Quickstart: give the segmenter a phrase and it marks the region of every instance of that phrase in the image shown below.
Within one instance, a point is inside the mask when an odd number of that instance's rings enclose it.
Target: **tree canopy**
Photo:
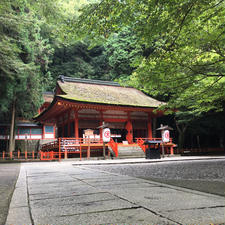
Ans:
[[[12,102],[17,102],[17,112],[19,116],[30,117],[40,104],[41,98],[40,93],[43,89],[43,85],[49,77],[46,70],[49,62],[49,56],[52,52],[51,48],[48,44],[48,40],[41,37],[40,28],[42,21],[38,19],[25,3],[23,4],[16,1],[4,1],[5,4],[1,4],[0,30],[0,70],[1,88],[0,93],[1,97],[0,102],[0,107],[1,111],[10,111]]]
[[[81,31],[86,32],[95,40],[101,37],[108,37],[113,33],[117,32],[125,26],[129,26],[135,33],[139,44],[150,50],[149,54],[142,57],[137,64],[138,67],[130,78],[130,83],[153,95],[163,94],[169,96],[171,107],[187,108],[196,113],[211,111],[222,111],[225,98],[225,94],[224,90],[225,78],[224,64],[225,60],[224,54],[225,48],[224,42],[225,36],[224,24],[225,12],[225,8],[224,1],[210,0],[191,0],[185,1],[181,0],[171,1],[160,0],[120,1],[103,0],[99,2],[85,7],[78,23]]]

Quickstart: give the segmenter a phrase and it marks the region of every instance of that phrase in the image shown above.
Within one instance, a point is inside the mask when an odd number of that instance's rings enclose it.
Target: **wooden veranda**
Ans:
[[[80,158],[80,161],[84,157],[89,158],[93,156],[103,156],[103,143],[102,139],[84,138],[59,138],[52,142],[45,144],[41,145],[40,156],[40,160],[61,160],[62,158],[67,159],[68,157],[73,158]],[[119,157],[118,151],[118,147],[122,145],[123,146],[138,146],[145,152],[147,147],[144,142],[150,139],[144,138],[137,138],[135,142],[131,144],[125,143],[117,143],[111,138],[110,142],[105,145],[105,151],[106,155],[115,157]],[[174,150],[172,149],[176,146],[172,142],[172,138],[169,143],[164,143],[165,153],[172,155],[174,154]],[[153,138],[150,140],[157,140],[161,141],[161,138]],[[161,146],[162,148],[162,143]]]

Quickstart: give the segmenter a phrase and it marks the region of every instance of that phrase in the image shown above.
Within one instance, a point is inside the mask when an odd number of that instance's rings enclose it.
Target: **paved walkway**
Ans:
[[[20,168],[20,164],[18,163],[0,163],[0,225],[5,225],[6,217],[7,219],[8,210],[12,194],[13,194],[15,183],[16,185],[16,181],[19,174]]]
[[[206,224],[221,224],[225,222],[225,198],[215,195],[200,192],[136,178],[107,172],[89,168],[87,164],[94,164],[94,161],[68,161],[66,162],[27,163],[21,164],[21,169],[11,203],[6,225],[12,224],[17,225],[31,224],[33,225],[52,224],[56,225],[99,224]],[[128,160],[122,160],[121,163],[129,163]],[[113,161],[120,162],[116,160],[106,161],[110,162]]]

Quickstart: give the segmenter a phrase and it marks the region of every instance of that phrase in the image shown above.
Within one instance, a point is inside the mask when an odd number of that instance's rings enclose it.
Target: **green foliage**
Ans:
[[[196,113],[206,112],[211,110],[220,111],[223,109],[222,104],[225,100],[224,83],[225,85],[224,70],[224,53],[225,49],[224,42],[225,35],[223,23],[224,24],[225,9],[223,1],[209,0],[200,1],[192,0],[185,1],[181,0],[171,1],[160,0],[158,1],[148,0],[132,1],[134,0],[122,1],[116,1],[107,0],[85,7],[77,25],[84,34],[87,34],[95,40],[106,37],[124,27],[129,26],[137,36],[138,44],[145,46],[146,49],[150,49],[149,55],[143,57],[138,63],[138,67],[131,77],[130,83],[143,90],[156,96],[159,94],[168,95],[170,100],[169,102],[171,107],[185,107]]]
[[[90,41],[84,40],[86,41],[72,43],[69,45],[64,45],[56,48],[52,63],[50,66],[50,70],[53,75],[55,80],[60,74],[68,76],[78,77],[85,78],[93,79],[114,80],[116,79],[122,82],[128,79],[135,67],[134,61],[135,63],[136,58],[142,56],[143,50],[140,45],[137,44],[137,39],[131,30],[125,27],[124,29],[116,34],[113,34],[107,39],[101,45],[92,47]],[[52,88],[55,87],[53,83]]]
[[[52,86],[53,89],[55,85],[55,81],[59,75],[62,75],[82,78],[97,79],[107,79],[108,68],[108,64],[107,59],[105,55],[103,46],[97,46],[89,50],[89,44],[86,42],[77,42],[74,44],[63,46],[55,49],[55,52],[50,68],[51,73],[54,78],[54,82]]]
[[[49,74],[47,72],[47,68],[49,61],[49,57],[52,53],[52,50],[48,43],[48,40],[41,38],[40,29],[42,21],[37,18],[33,12],[29,10],[28,6],[25,1],[7,1],[1,3],[0,12],[0,39],[2,40],[0,43],[0,86],[1,84],[0,93],[1,97],[0,102],[0,111],[5,112],[10,111],[13,100],[16,101],[17,115],[27,118],[32,116],[40,104],[41,100],[41,94],[49,78]]]
[[[135,35],[131,30],[127,28],[123,28],[120,32],[112,34],[105,42],[104,45],[105,49],[105,53],[109,61],[110,71],[110,75],[111,79],[118,79],[118,78],[123,80],[128,78],[131,74],[134,69],[135,68],[133,64],[136,58],[136,57],[141,56],[143,51],[140,45],[138,45],[136,36]]]

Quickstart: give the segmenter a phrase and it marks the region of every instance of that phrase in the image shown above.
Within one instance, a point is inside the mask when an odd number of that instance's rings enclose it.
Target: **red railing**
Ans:
[[[63,154],[64,158],[67,158],[68,154],[80,154],[80,160],[82,157],[82,148],[87,150],[87,155],[88,159],[90,157],[90,153],[91,147],[101,145],[103,145],[103,143],[102,139],[90,138],[77,138],[79,139],[73,138],[58,138],[58,140],[48,143],[42,145],[41,150],[41,152],[50,152],[52,151],[56,153],[57,151],[58,153],[58,159],[60,160],[62,157]],[[51,160],[50,153],[49,155],[47,154],[48,157],[45,159],[42,160]]]
[[[33,160],[38,158],[38,153],[35,151],[22,151],[22,153],[19,149],[19,151],[9,152],[4,152],[6,151],[0,152],[0,160],[6,160],[10,159],[19,160],[26,160],[31,159]]]
[[[144,145],[145,140],[144,142],[143,138],[137,138],[136,141],[139,147],[145,152],[146,150],[146,145]]]
[[[117,143],[111,138],[110,142],[108,142],[108,144],[111,148],[115,154],[116,157],[118,157],[118,143]]]
[[[74,147],[82,145],[95,144],[101,144],[103,143],[102,139],[90,138],[77,138],[79,139],[71,138],[58,138],[58,140],[44,144],[41,146],[41,150],[43,151],[47,151],[57,149],[59,148],[59,142],[61,146],[71,146],[71,148]]]
[[[82,139],[68,138],[59,138],[59,161],[61,158],[62,154],[64,154],[64,158],[67,158],[68,154],[79,154],[80,156],[80,161],[82,157],[82,149],[81,145],[83,141],[84,142]]]
[[[53,151],[47,152],[45,152],[41,151],[40,154],[40,159],[43,160],[53,160],[54,158],[54,152]]]
[[[147,145],[144,145],[144,142],[148,140],[155,141],[160,141],[163,139],[159,138],[136,138],[136,141],[139,147],[141,147],[144,152],[146,151]],[[170,146],[172,143],[172,138],[170,138],[170,142],[166,144],[165,143],[165,148],[167,144],[168,145]]]

